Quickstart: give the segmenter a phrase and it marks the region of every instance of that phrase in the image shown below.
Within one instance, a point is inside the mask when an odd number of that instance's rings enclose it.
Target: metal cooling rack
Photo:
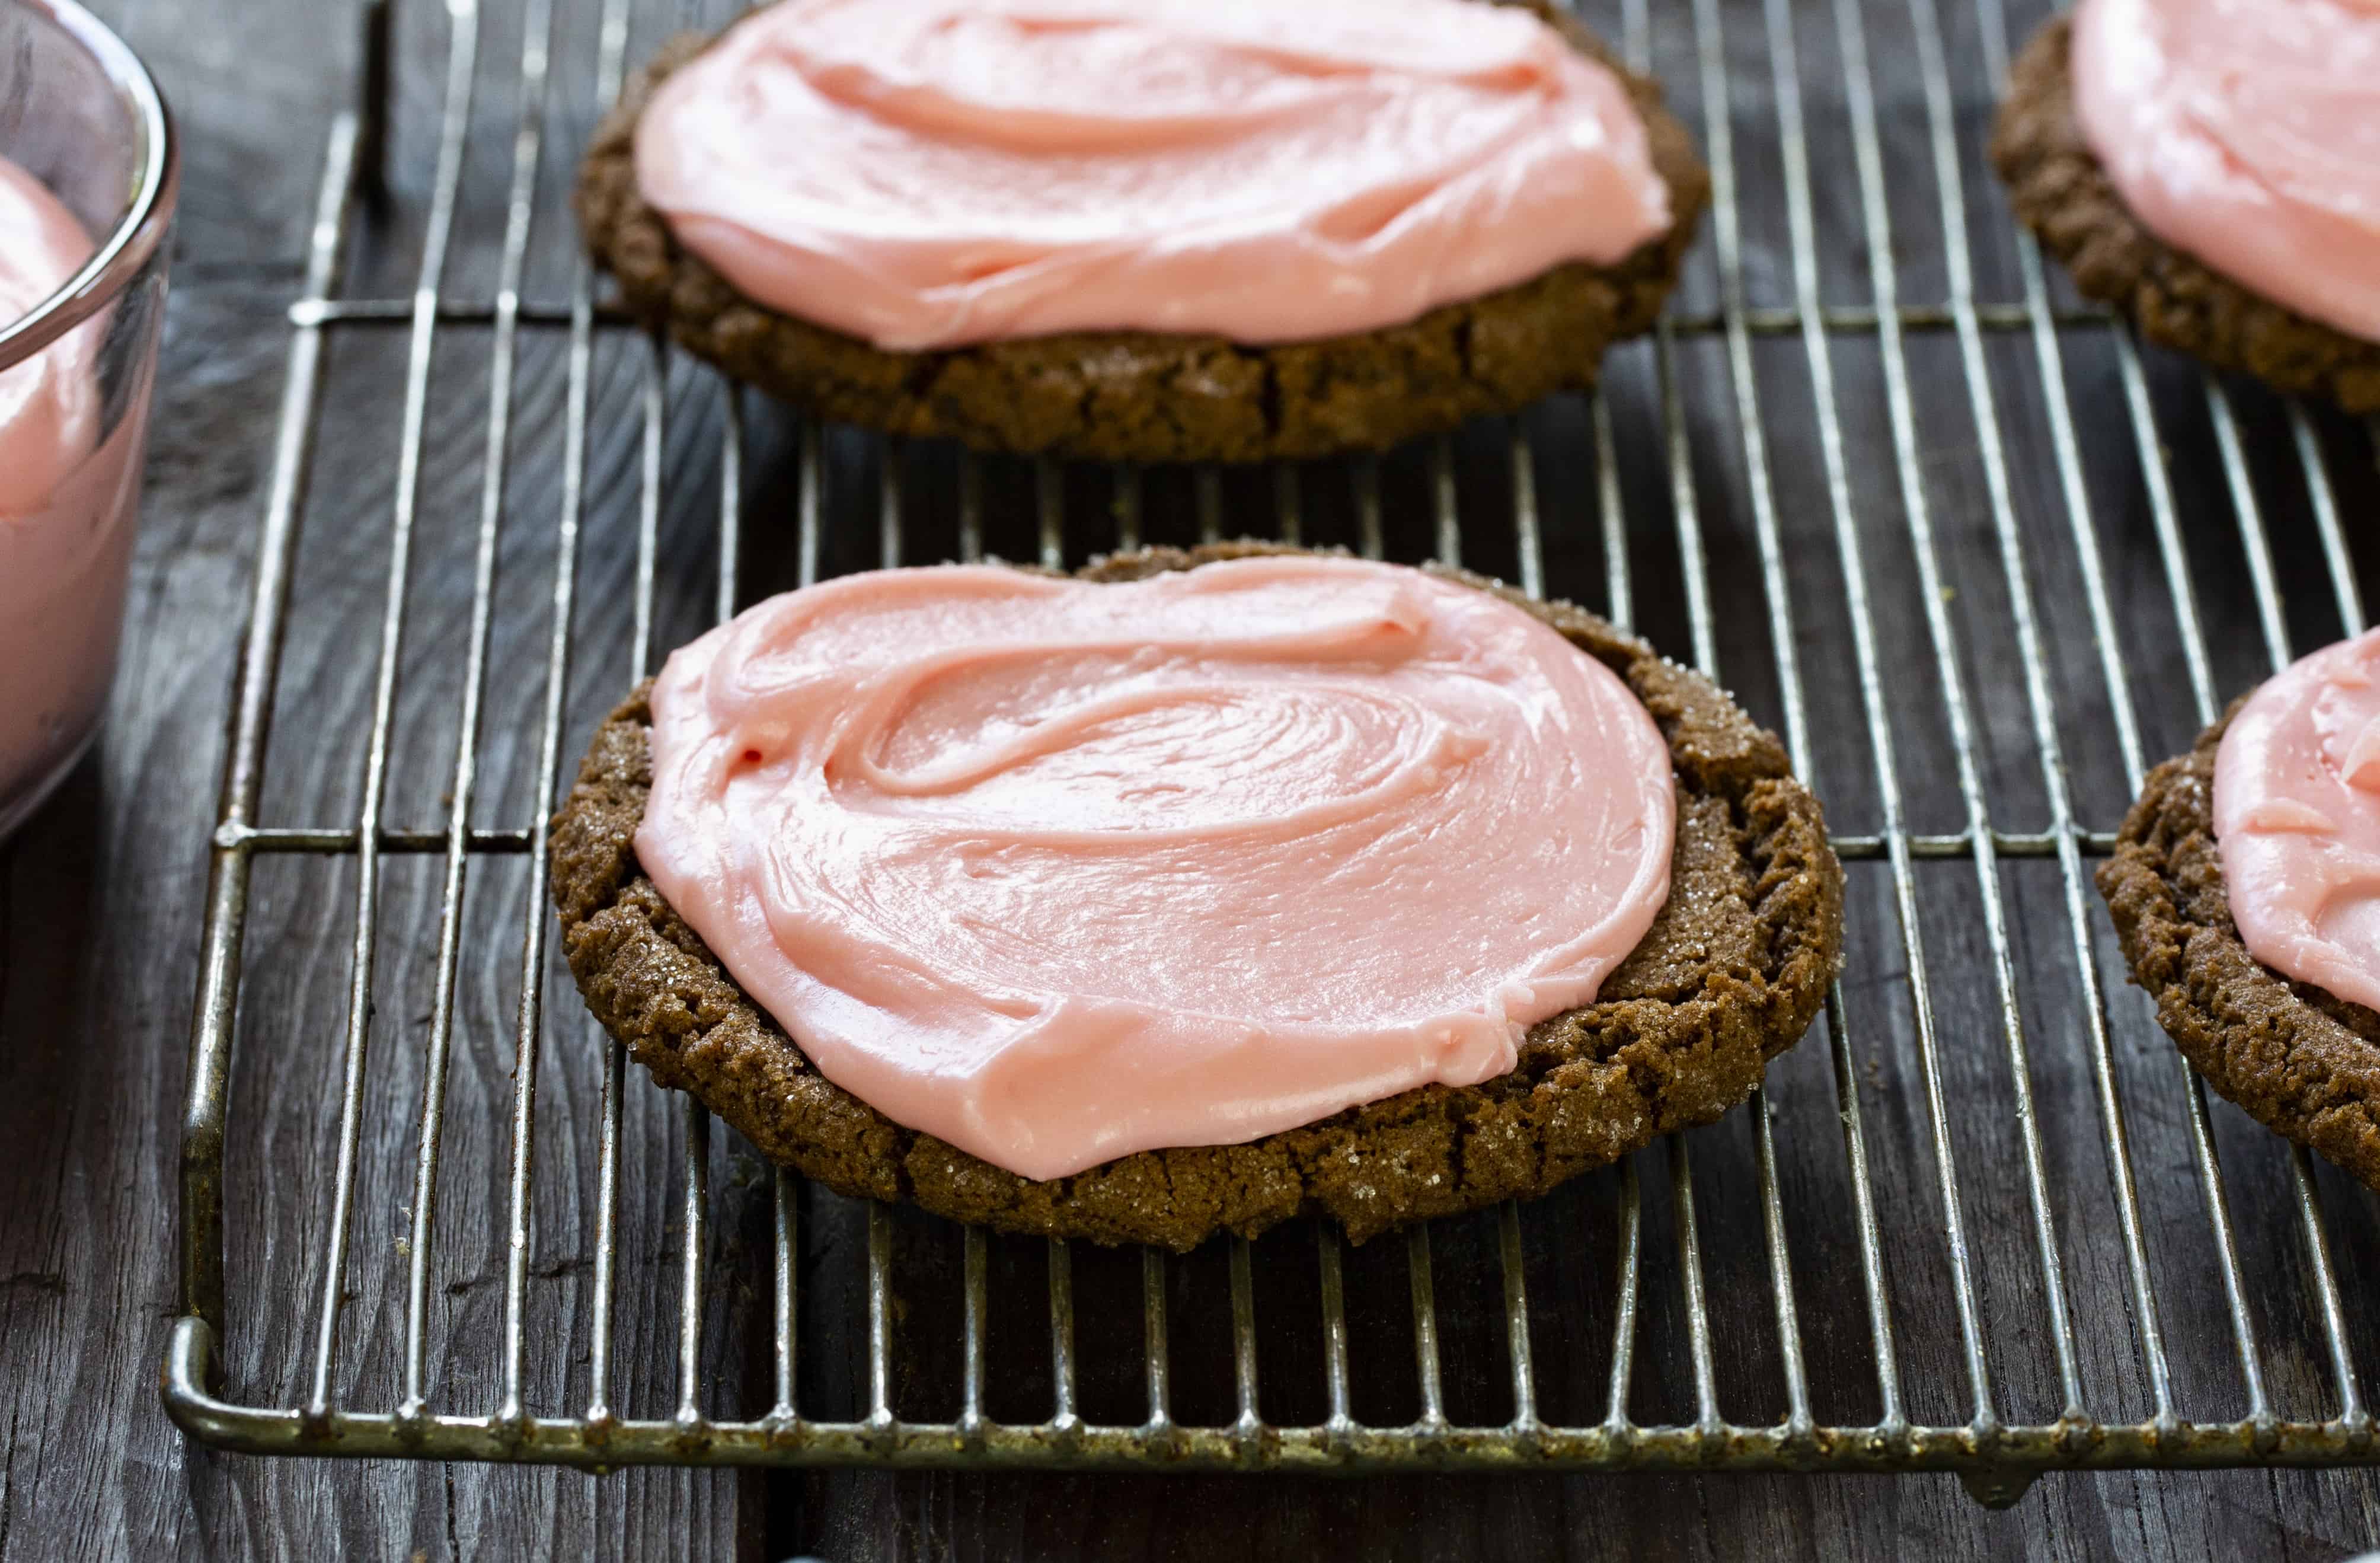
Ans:
[[[675,1275],[623,1264],[622,1181],[654,1158],[623,1131],[624,1104],[654,1090],[569,1010],[547,1013],[549,812],[585,729],[617,687],[575,687],[583,558],[634,531],[630,665],[653,664],[657,582],[670,580],[668,428],[691,372],[600,306],[582,263],[565,305],[524,299],[531,238],[569,219],[540,182],[552,175],[553,0],[526,0],[493,299],[449,289],[475,97],[488,70],[473,0],[451,0],[429,186],[409,297],[343,292],[350,239],[380,232],[392,14],[369,8],[363,101],[331,126],[259,542],[251,620],[228,717],[182,1150],[183,1308],[164,1366],[168,1410],[194,1437],[221,1447],[271,1453],[535,1461],[1376,1471],[1630,1468],[1957,1472],[1982,1501],[2013,1503],[2040,1471],[2119,1467],[2325,1465],[2375,1458],[2352,1344],[2368,1332],[2342,1292],[2327,1205],[2350,1200],[2360,1242],[2371,1206],[2329,1171],[2236,1122],[2168,1048],[2118,971],[2087,861],[2107,850],[2075,799],[2068,751],[2080,735],[2126,783],[2161,751],[2144,740],[2141,687],[2180,668],[2192,716],[2216,711],[2230,625],[2201,611],[2209,557],[2244,566],[2252,634],[2277,666],[2290,658],[2289,616],[2365,623],[2341,494],[2367,482],[2380,432],[2147,360],[2104,316],[2054,301],[2029,240],[2013,242],[2019,296],[1977,297],[1971,198],[1989,199],[1972,150],[2013,36],[1996,0],[1958,19],[1982,52],[1975,90],[1958,92],[1937,0],[1694,6],[1662,17],[1629,0],[1614,29],[1640,67],[1656,50],[1697,126],[1715,180],[1704,308],[1680,305],[1649,345],[1616,353],[1609,394],[1563,400],[1577,412],[1568,485],[1540,469],[1556,455],[1541,420],[1426,443],[1417,457],[1278,470],[1269,505],[1230,504],[1212,470],[1083,472],[868,446],[859,485],[836,478],[857,436],[795,425],[791,575],[821,570],[822,550],[872,533],[887,563],[917,558],[930,507],[904,476],[956,469],[955,552],[1028,536],[1046,563],[1080,557],[1086,483],[1099,536],[1130,546],[1179,495],[1200,536],[1269,520],[1292,541],[1339,517],[1338,538],[1374,555],[1506,559],[1532,592],[1548,590],[1549,560],[1594,558],[1575,592],[1624,625],[1661,589],[1682,609],[1671,649],[1719,673],[1721,644],[1765,636],[1762,714],[1780,723],[1799,770],[1855,795],[1876,817],[1837,840],[1871,916],[1854,916],[1852,963],[1786,1101],[1778,1070],[1748,1111],[1524,1210],[1433,1225],[1362,1254],[1367,1278],[1400,1245],[1410,1320],[1310,1223],[1225,1247],[1226,1298],[1185,1313],[1184,1272],[1197,1262],[1143,1253],[1138,1292],[1075,1283],[1083,1255],[869,1207],[863,1214],[779,1172],[738,1196],[766,1214],[744,1278],[766,1300],[742,1372],[722,1372],[704,1336],[716,1286],[714,1154],[707,1115],[672,1097]],[[226,1168],[249,1153],[228,1111],[244,985],[283,953],[249,946],[258,865],[285,856],[351,863],[352,940],[329,1187],[284,1191],[322,1246],[311,1294],[226,1307]],[[359,809],[336,825],[273,823],[261,815],[334,338],[403,330],[393,500]],[[455,442],[430,434],[441,331],[483,334],[487,406],[468,619],[437,652],[457,677],[452,769],[441,824],[412,829],[386,812],[424,474]],[[419,1117],[395,1257],[354,1251],[384,865],[435,860],[438,881],[432,1004],[407,1033]],[[523,824],[474,824],[501,557],[533,531],[552,556],[531,785]],[[513,970],[510,1157],[502,1168],[442,1164],[459,975]],[[490,1351],[440,1356],[436,1212],[443,1178],[501,1181],[502,1326]],[[581,1054],[540,1051],[558,1024],[601,1076],[591,1229],[537,1232],[540,1072],[550,1080]],[[509,503],[507,460],[552,388],[516,382],[524,334],[566,335],[559,515]],[[676,1293],[674,1398],[641,1413],[616,1404],[615,1311],[637,1288]],[[732,612],[757,533],[745,496],[754,418],[739,393],[717,395],[716,613]],[[351,1403],[348,1300],[375,1264],[403,1273],[395,1386],[382,1409]],[[2165,598],[2153,614],[2108,564],[2131,543],[2106,535],[2091,426],[2128,430],[2131,538],[2144,522]],[[589,482],[596,362],[605,342],[633,357],[634,499]],[[1760,279],[1791,301],[1755,305],[1736,137],[1747,126],[1767,144],[1781,188],[1784,241]],[[584,1258],[563,1305],[586,1349],[539,1392],[533,1344],[532,1249]],[[1978,527],[1937,531],[1944,457],[1924,433],[1933,388],[1962,404]],[[525,859],[517,958],[466,940],[475,865]],[[820,1414],[797,1305],[859,1300],[841,1348],[849,1414]],[[2180,463],[2174,385],[2202,405],[2230,519],[2209,543]],[[1803,56],[1831,57],[1851,163],[1814,177]],[[1870,302],[1824,304],[1819,195],[1856,196],[1827,219],[1854,227]],[[2216,1320],[2229,1382],[2185,1405],[2174,1314]],[[227,1385],[227,1329],[302,1341],[293,1381]],[[1220,1410],[1177,1409],[1185,1326],[1216,1320]],[[2154,1176],[2145,1193],[2133,1138],[2143,1115],[2177,1125],[2184,1219]],[[2006,618],[1980,651],[1955,595],[1971,583],[1944,562],[1972,543]],[[609,102],[630,55],[629,0],[601,0],[593,103]],[[1944,782],[1909,792],[1909,690],[1929,689]],[[1812,689],[1858,715],[1865,766],[1823,764]],[[1778,474],[1815,441],[1823,519],[1803,531]],[[2246,1210],[2217,1145],[2228,1139],[2285,1163]],[[2288,1251],[2292,1308],[2259,1303],[2246,1246]],[[1972,869],[1972,919],[1931,920],[1944,859]],[[1040,1415],[996,1415],[1012,1351],[1046,1392]],[[2069,355],[2112,353],[2119,407],[2073,388]],[[2026,1254],[2012,1319],[1977,1232]],[[1831,1167],[1832,1209],[1796,1200],[1783,1156]],[[1089,1376],[1136,1384],[1144,1415],[1095,1415]],[[1730,1159],[1750,1183],[1715,1208],[1697,1156]],[[1939,267],[1945,302],[1901,298],[1907,255]],[[2029,787],[2043,828],[1996,823],[2001,791]],[[1906,1123],[1905,1178],[1879,1169],[1878,1127]],[[824,1254],[805,1246],[805,1214],[866,1240]],[[2010,784],[1989,739],[2003,716],[2027,739]],[[2044,481],[2011,461],[2010,430],[2047,441]],[[1283,1377],[1313,1380],[1300,1419],[1267,1414]],[[896,1235],[941,1252],[923,1281],[904,1277]],[[2266,1365],[2287,1365],[2320,1403],[2295,1416]],[[1880,501],[1864,495],[1868,429],[1893,468]],[[1961,1071],[2004,1054],[2002,1088],[1978,1100]],[[2037,1098],[2036,1082],[2079,1056],[2071,1104]],[[1123,1310],[1131,1330],[1078,1340],[1086,1309]],[[957,1337],[916,1364],[938,1294]],[[1870,65],[1880,14],[1907,56],[1889,74]],[[1630,469],[1650,471],[1666,505],[1648,515],[1625,491]],[[1261,1299],[1301,1288],[1293,1328],[1262,1319]],[[1880,1050],[1906,1048],[1900,1089],[1869,1082]],[[2034,1362],[2033,1390],[2005,1389],[2011,1337]],[[1666,1376],[1674,1412],[1638,1420],[1648,1376]],[[2103,1158],[2107,1186],[2058,1175],[2070,1154]],[[1988,1119],[2003,1153],[1985,1162],[1965,1134]],[[989,1349],[997,1313],[1041,1321]],[[2143,614],[2178,641],[2143,661]],[[1847,663],[1857,698],[1804,667]],[[941,1410],[904,1410],[936,1370]]]

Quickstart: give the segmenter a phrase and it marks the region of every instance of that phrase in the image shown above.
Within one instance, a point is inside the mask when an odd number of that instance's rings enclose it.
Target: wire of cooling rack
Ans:
[[[1812,395],[1840,600],[1815,621],[1847,632],[1882,824],[1842,836],[1845,859],[1881,862],[1918,1075],[1934,1231],[1947,1263],[1963,1421],[1912,1420],[1891,1255],[1861,1090],[1861,1032],[1840,983],[1824,1012],[1850,1227],[1877,1408],[1872,1422],[1822,1422],[1797,1298],[1797,1255],[1779,1146],[1813,1127],[1783,1116],[1764,1088],[1749,1110],[1781,1409],[1772,1423],[1724,1416],[1692,1140],[1665,1142],[1691,1420],[1646,1423],[1630,1414],[1647,1300],[1645,1178],[1632,1157],[1617,1173],[1609,1363],[1598,1423],[1550,1421],[1544,1412],[1525,1258],[1532,1209],[1493,1214],[1511,1416],[1491,1425],[1452,1414],[1430,1226],[1405,1237],[1415,1415],[1392,1426],[1361,1421],[1343,1239],[1324,1228],[1313,1255],[1324,1410],[1311,1424],[1264,1416],[1257,1315],[1260,1267],[1286,1262],[1241,1239],[1227,1243],[1231,1414],[1220,1426],[1182,1420],[1168,1321],[1173,1259],[1139,1259],[1145,1421],[1094,1422],[1086,1413],[1072,1251],[1051,1239],[1045,1252],[1050,1403],[1047,1416],[1014,1422],[991,1414],[990,1245],[958,1233],[957,1411],[930,1421],[900,1415],[897,1252],[892,1216],[870,1205],[864,1266],[866,1383],[856,1418],[804,1414],[798,1347],[802,1199],[779,1170],[770,1182],[766,1408],[720,1415],[703,1349],[710,1287],[710,1116],[680,1097],[680,1238],[674,1413],[625,1415],[614,1402],[625,1106],[632,1081],[616,1046],[603,1056],[582,1395],[570,1414],[539,1414],[526,1374],[543,974],[549,962],[543,829],[566,759],[596,336],[624,324],[605,312],[582,260],[564,304],[524,299],[553,64],[554,0],[525,0],[509,181],[493,299],[451,297],[445,287],[478,75],[480,19],[472,0],[453,0],[426,222],[413,291],[405,299],[339,297],[348,243],[387,148],[389,13],[367,19],[366,103],[331,127],[299,297],[259,543],[251,617],[228,714],[184,1125],[182,1301],[164,1370],[169,1410],[196,1437],[221,1447],[271,1453],[626,1463],[823,1464],[1343,1471],[1402,1469],[1955,1470],[1979,1500],[2009,1503],[2042,1471],[2378,1459],[2313,1162],[2289,1155],[2292,1211],[2326,1359],[2329,1414],[2277,1416],[2202,1081],[2176,1066],[2245,1413],[2222,1421],[2184,1414],[2148,1230],[2084,865],[2111,837],[2082,824],[2070,776],[1988,340],[2029,348],[2056,467],[2057,519],[2077,562],[2111,738],[2136,788],[2146,769],[2131,677],[2090,495],[2065,351],[2069,333],[2112,337],[2128,425],[2196,711],[2217,709],[2214,663],[2141,352],[2108,320],[2054,307],[2039,254],[2019,238],[2022,298],[1976,298],[1966,186],[1937,0],[1905,0],[1937,196],[1948,300],[1903,303],[1881,117],[1861,0],[1832,0],[1872,305],[1819,299],[1819,247],[1799,42],[1815,30],[1789,0],[1760,0],[1760,41],[1784,177],[1791,308],[1749,303],[1720,0],[1693,0],[1694,75],[1707,114],[1718,307],[1658,326],[1652,348],[1667,479],[1692,661],[1718,677],[1720,637],[1694,444],[1683,413],[1684,345],[1707,340],[1724,353],[1788,748],[1816,776],[1803,653],[1755,345],[1798,346]],[[285,1402],[250,1403],[223,1384],[229,1080],[258,858],[312,855],[357,864],[324,1259],[308,1331],[305,1383]],[[351,825],[266,824],[258,817],[332,332],[404,326],[408,333],[360,803]],[[504,1191],[501,1364],[485,1411],[446,1410],[429,1354],[438,1197],[467,883],[485,858],[527,857]],[[1972,1227],[1981,1211],[1947,1081],[1917,863],[1951,859],[1972,868],[2059,1414],[2046,1423],[2011,1419],[1994,1374]],[[433,1002],[421,1033],[398,1394],[385,1410],[345,1405],[339,1396],[384,859],[440,860]],[[491,335],[479,516],[445,819],[436,829],[393,825],[384,816],[437,333],[465,325]],[[529,823],[474,828],[523,331],[566,331],[559,511]],[[1969,690],[1976,677],[1947,608],[1949,587],[1919,432],[1912,340],[1948,338],[1985,478],[1985,510],[2016,645],[2012,670],[2048,812],[2038,831],[1994,822]],[[1948,834],[1912,829],[1889,699],[1868,522],[1855,493],[1839,342],[1871,343],[1882,368],[1900,543],[1913,560],[1924,619],[1924,658],[1940,692],[1962,824]],[[2127,1347],[2148,1382],[2151,1414],[2134,1422],[2093,1413],[2070,1266],[2034,1090],[2040,1048],[2071,1044],[2086,1058],[2119,1236]],[[629,665],[649,671],[656,655],[655,578],[662,566],[668,348],[650,338],[638,355],[635,603]],[[2028,1024],[2003,866],[2053,861],[2079,1004],[2052,1038]],[[2276,666],[2289,656],[2286,597],[2231,391],[2202,379],[2263,643]],[[801,428],[794,521],[803,584],[819,574],[828,528],[874,524],[886,565],[905,558],[909,515],[899,444],[887,444],[873,501],[831,514],[820,429]],[[2342,507],[2308,410],[2285,409],[2295,459],[2339,623],[2365,624]],[[1606,614],[1636,617],[1612,409],[1587,398]],[[729,386],[719,443],[717,613],[741,601],[747,412]],[[1524,588],[1541,595],[1557,521],[1539,513],[1536,449],[1518,420],[1509,442],[1510,528]],[[1425,447],[1436,555],[1453,563],[1496,518],[1463,514],[1454,443]],[[1039,558],[1067,559],[1068,476],[1034,462],[1032,510]],[[602,0],[593,76],[599,102],[620,88],[629,41],[630,0]],[[1385,554],[1380,463],[1356,459],[1345,478],[1361,552]],[[957,554],[985,552],[983,470],[958,469]],[[1272,472],[1273,517],[1297,541],[1318,469]],[[1127,547],[1142,540],[1146,475],[1110,473],[1113,529]],[[1987,74],[2004,79],[2009,33],[1999,0],[1975,0]],[[1190,475],[1198,531],[1223,532],[1221,480],[1212,468]],[[1646,0],[1622,6],[1624,54],[1645,69],[1652,56]]]

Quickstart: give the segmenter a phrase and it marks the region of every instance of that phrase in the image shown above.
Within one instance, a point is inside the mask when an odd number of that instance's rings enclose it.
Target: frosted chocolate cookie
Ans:
[[[2155,999],[2160,1023],[2211,1084],[2261,1122],[2380,1189],[2380,631],[2312,653],[2239,702],[2191,751],[2153,771],[2098,875],[2135,981]]]
[[[2072,16],[2049,22],[2016,63],[1990,149],[2018,215],[2070,269],[2080,290],[2130,316],[2147,337],[2227,369],[2245,371],[2285,391],[2327,397],[2352,412],[2380,409],[2380,10],[2356,0],[2295,0],[2269,6],[2222,5],[2214,0],[2082,0]]]
[[[1545,7],[1441,0],[783,0],[711,37],[674,40],[636,77],[586,153],[576,197],[586,241],[628,308],[731,373],[819,415],[909,435],[953,436],[982,448],[1102,458],[1251,460],[1377,447],[1592,382],[1608,344],[1649,328],[1689,243],[1708,180],[1655,84],[1620,69],[1576,24]]]
[[[1571,605],[1532,603],[1479,579],[1245,543],[1117,556],[1070,579],[990,567],[874,572],[771,599],[685,649],[601,726],[552,832],[552,884],[570,965],[594,1014],[661,1082],[692,1091],[771,1157],[836,1189],[1017,1231],[1187,1248],[1221,1229],[1251,1234],[1305,1212],[1335,1215],[1356,1241],[1402,1223],[1534,1194],[1739,1103],[1815,1016],[1840,955],[1842,880],[1815,800],[1789,775],[1781,747],[1707,682]]]

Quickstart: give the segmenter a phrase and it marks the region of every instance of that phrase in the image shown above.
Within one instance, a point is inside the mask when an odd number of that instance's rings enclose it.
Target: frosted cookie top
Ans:
[[[1567,261],[1613,264],[1670,226],[1668,189],[1651,164],[1645,125],[1621,80],[1527,10],[1475,0],[785,0],[740,22],[655,92],[635,135],[638,184],[678,239],[754,300],[893,350],[917,350],[1086,329],[1217,334],[1251,344],[1375,331],[1525,280]]]
[[[2073,26],[2071,54],[2076,115],[2086,138],[2130,211],[2156,236],[2256,293],[2353,336],[2380,342],[2380,0],[2081,0]]]
[[[1429,1082],[1471,1085],[1512,1069],[1525,1026],[1586,1002],[1643,936],[1668,897],[1675,809],[1670,750],[1621,678],[1524,611],[1477,590],[1400,567],[1300,555],[1232,561],[1112,586],[960,566],[852,576],[768,600],[674,654],[651,692],[652,785],[635,846],[644,870],[726,968],[832,1081],[891,1117],[1026,1178],[1057,1178],[1144,1148],[1242,1142]]]
[[[2232,917],[2250,953],[2268,967],[2351,1001],[2380,1009],[2380,630],[2312,653],[2261,687],[2233,717],[2218,748],[2214,788],[2214,821]]]

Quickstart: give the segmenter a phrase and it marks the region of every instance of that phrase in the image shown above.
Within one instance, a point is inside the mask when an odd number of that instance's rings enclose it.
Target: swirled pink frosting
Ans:
[[[1272,342],[1373,330],[1524,280],[1568,260],[1613,263],[1669,226],[1668,190],[1650,163],[1644,124],[1620,80],[1527,11],[1470,0],[785,0],[743,21],[655,92],[635,136],[638,183],[680,240],[755,300],[894,349],[921,349],[1082,329],[1139,329]]]
[[[2160,238],[2261,295],[2357,337],[2380,341],[2380,4],[2373,0],[2081,0],[2070,44],[2076,111],[2086,138],[2131,211]]]
[[[2218,748],[2213,800],[2215,824],[2231,913],[2249,951],[2267,966],[2346,999],[2380,1009],[2380,629],[2311,653],[2266,683],[2235,714]]]
[[[1121,586],[1038,578],[1000,568],[948,567],[856,575],[771,599],[674,653],[651,691],[653,785],[635,846],[646,872],[736,978],[833,1081],[892,1117],[1026,1178],[1055,1178],[1148,1147],[1240,1142],[1431,1081],[1469,1085],[1512,1069],[1525,1025],[1589,1000],[1665,903],[1675,816],[1665,739],[1621,679],[1527,614],[1477,591],[1395,566],[1298,556],[1220,563]]]

